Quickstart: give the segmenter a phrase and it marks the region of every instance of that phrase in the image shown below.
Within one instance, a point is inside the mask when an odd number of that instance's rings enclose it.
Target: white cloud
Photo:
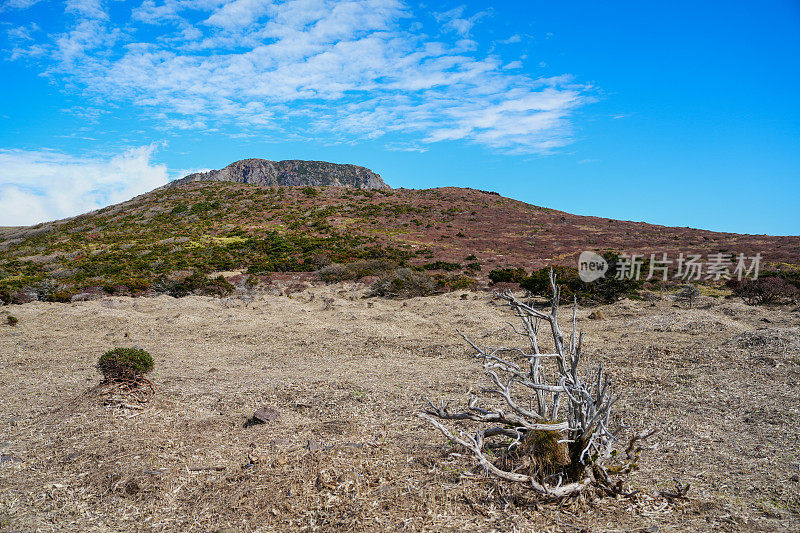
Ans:
[[[50,151],[0,150],[0,226],[12,226],[29,225],[76,215],[126,200],[167,183],[168,179],[166,166],[153,164],[150,159],[156,147],[152,145],[130,149],[118,155],[106,158],[96,157],[81,158]]]
[[[245,26],[252,23],[266,13],[272,2],[269,0],[235,0],[222,6],[217,10],[207,19],[206,23],[225,28],[236,28]]]
[[[518,43],[522,41],[521,35],[515,34],[510,37],[506,39],[498,41],[501,44],[509,44]]]
[[[65,5],[65,12],[76,15],[91,18],[108,19],[108,15],[104,9],[100,0],[66,0]]]
[[[434,15],[437,21],[442,24],[442,28],[449,31],[453,31],[462,36],[468,36],[475,23],[481,19],[489,15],[490,11],[483,11],[476,13],[470,17],[464,17],[465,6],[463,5],[443,13],[438,13]]]
[[[0,12],[6,11],[14,9],[23,10],[33,6],[42,0],[7,0],[0,5]]]
[[[428,148],[411,143],[391,143],[384,146],[385,149],[389,151],[407,152],[411,152],[424,153],[428,151]]]
[[[224,132],[229,135],[257,134],[271,138],[303,137],[335,142],[355,142],[395,133],[415,134],[414,144],[458,140],[516,152],[543,152],[570,142],[570,117],[578,108],[592,101],[591,87],[575,83],[570,77],[536,78],[522,73],[520,61],[506,61],[496,55],[479,56],[478,43],[466,37],[486,12],[468,13],[464,6],[434,16],[447,32],[438,41],[430,38],[402,0],[146,0],[133,10],[129,20],[113,20],[98,0],[68,0],[68,26],[41,42],[17,41],[12,57],[25,57],[42,66],[45,73],[69,87],[79,87],[99,105],[128,103],[141,108],[163,128]]]

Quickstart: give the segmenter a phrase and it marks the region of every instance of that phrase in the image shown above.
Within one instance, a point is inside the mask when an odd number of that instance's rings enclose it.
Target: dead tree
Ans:
[[[688,302],[689,309],[692,309],[695,300],[700,293],[699,289],[695,286],[690,284],[686,284],[676,295],[676,299]]]
[[[482,391],[502,400],[503,408],[484,408],[478,395],[471,398],[465,411],[451,412],[448,402],[433,403],[429,398],[427,409],[419,415],[440,430],[447,438],[469,450],[488,473],[503,479],[526,484],[546,498],[563,498],[580,493],[592,484],[615,494],[621,493],[621,483],[613,484],[608,474],[629,472],[634,467],[641,449],[640,442],[653,432],[645,432],[633,437],[627,449],[627,461],[613,465],[605,464],[612,456],[612,446],[616,440],[609,427],[611,410],[620,397],[613,392],[611,381],[602,363],[594,365],[584,359],[582,333],[577,332],[576,315],[577,304],[573,305],[571,334],[566,341],[558,321],[559,291],[552,269],[550,279],[553,296],[549,312],[543,312],[517,299],[509,292],[496,295],[508,303],[522,323],[522,329],[513,331],[526,339],[526,350],[515,348],[488,349],[479,346],[461,334],[475,351],[475,358],[481,362],[493,386]],[[469,421],[482,424],[482,428],[473,434],[454,430],[444,421]],[[553,347],[552,353],[543,352],[540,345],[540,325],[549,325]]]

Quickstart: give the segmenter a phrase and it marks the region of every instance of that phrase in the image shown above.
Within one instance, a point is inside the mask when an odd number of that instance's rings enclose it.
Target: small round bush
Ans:
[[[98,362],[97,367],[108,381],[119,381],[124,380],[135,381],[140,379],[154,368],[154,362],[152,357],[147,351],[136,348],[117,348],[107,352],[101,356]]]
[[[18,323],[18,318],[12,315],[10,315],[7,317],[7,321],[8,325],[12,326],[12,327],[17,325]]]

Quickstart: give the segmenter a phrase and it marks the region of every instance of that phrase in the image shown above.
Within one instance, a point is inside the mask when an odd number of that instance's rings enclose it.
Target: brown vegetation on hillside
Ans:
[[[551,264],[573,265],[582,250],[676,254],[742,253],[748,256],[763,254],[762,269],[779,269],[800,263],[800,237],[776,237],[730,234],[579,216],[531,205],[482,191],[454,188],[422,190],[359,190],[321,186],[308,195],[308,187],[261,187],[244,184],[198,182],[154,191],[127,202],[71,219],[24,228],[0,228],[0,300],[9,301],[90,299],[101,294],[127,295],[154,294],[195,272],[206,275],[221,271],[236,271],[259,275],[275,272],[314,272],[332,263],[345,264],[357,261],[387,261],[433,274],[442,289],[462,288],[478,282],[485,283],[493,269],[522,268],[527,272]],[[226,288],[209,282],[196,290],[224,294]]]

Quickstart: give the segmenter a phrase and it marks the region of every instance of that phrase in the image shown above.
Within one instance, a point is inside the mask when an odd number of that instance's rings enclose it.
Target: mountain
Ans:
[[[242,183],[263,186],[329,186],[359,189],[391,189],[379,175],[364,167],[348,164],[337,164],[328,162],[295,160],[273,161],[262,159],[245,159],[233,163],[219,170],[191,174],[181,179],[171,182],[170,187],[198,181],[221,181]]]
[[[800,265],[800,237],[741,235],[575,215],[506,198],[492,192],[452,187],[422,190],[294,186],[266,187],[222,181],[192,181],[176,186],[157,189],[126,202],[69,219],[23,228],[0,228],[0,300],[15,291],[62,301],[90,290],[138,293],[195,270],[204,273],[235,271],[259,275],[275,272],[312,272],[330,263],[345,263],[366,259],[381,259],[457,280],[454,286],[472,279],[484,284],[490,271],[518,266],[529,271],[548,265],[576,266],[578,255],[584,250],[664,254],[674,261],[679,255],[725,253],[762,254],[761,270]]]

